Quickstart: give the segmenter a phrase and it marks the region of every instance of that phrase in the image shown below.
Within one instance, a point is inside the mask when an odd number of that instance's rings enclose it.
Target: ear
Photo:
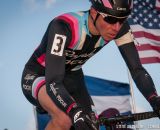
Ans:
[[[90,15],[91,15],[94,20],[97,15],[97,12],[92,6],[90,9]]]

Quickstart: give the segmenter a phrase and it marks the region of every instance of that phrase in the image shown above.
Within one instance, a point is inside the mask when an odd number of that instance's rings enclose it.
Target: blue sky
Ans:
[[[0,79],[1,87],[0,102],[1,105],[0,110],[0,130],[7,128],[10,130],[33,130],[33,108],[24,97],[22,93],[20,84],[22,71],[25,64],[35,48],[38,46],[49,22],[57,15],[66,12],[82,10],[87,10],[91,4],[87,1],[81,0],[70,0],[66,2],[65,0],[5,0],[1,0],[0,3],[0,61],[0,73],[1,71]],[[124,82],[128,82],[127,70],[124,62],[121,58],[120,54],[117,48],[114,44],[114,42],[110,42],[110,44],[103,49],[90,60],[87,63],[84,67],[84,72],[85,74],[103,78],[113,80]],[[160,73],[159,64],[153,64],[151,65],[145,65],[145,66],[152,76],[156,86],[159,87],[160,82],[158,77],[160,77]],[[135,88],[136,102],[139,110],[149,110],[150,108],[146,101],[142,97],[139,92]],[[160,88],[158,88],[158,93],[160,90]]]

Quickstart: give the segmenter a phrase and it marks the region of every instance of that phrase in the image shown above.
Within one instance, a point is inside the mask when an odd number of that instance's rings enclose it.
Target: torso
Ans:
[[[65,54],[66,60],[65,67],[66,71],[74,71],[80,69],[84,63],[101,49],[109,42],[104,41],[102,37],[100,36],[91,35],[88,28],[88,20],[89,12],[88,11],[84,12],[72,13],[67,13],[59,16],[54,19],[56,20],[63,21],[63,22],[66,27],[67,24],[68,28],[68,32],[70,32],[68,35],[69,38],[70,36],[69,43],[65,49]],[[45,64],[47,41],[47,36],[44,36],[40,45],[34,52],[30,60],[31,61],[37,61],[37,63],[41,66],[43,66],[39,68],[44,68],[45,70]],[[66,26],[65,24],[66,22]]]

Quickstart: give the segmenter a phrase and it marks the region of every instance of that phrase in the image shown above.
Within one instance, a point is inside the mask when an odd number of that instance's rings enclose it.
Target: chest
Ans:
[[[82,64],[84,63],[95,54],[106,45],[105,41],[99,36],[97,36],[91,37],[87,35],[83,41],[82,43],[82,41],[78,41],[74,48],[67,48],[65,51],[66,59],[67,63],[77,64],[78,63]]]

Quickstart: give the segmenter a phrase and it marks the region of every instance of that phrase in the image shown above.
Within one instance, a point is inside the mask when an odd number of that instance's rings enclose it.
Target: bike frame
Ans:
[[[117,115],[113,117],[109,118],[104,117],[100,117],[98,121],[99,123],[99,125],[104,125],[106,128],[106,130],[115,130],[113,129],[112,129],[112,125],[110,124],[115,124],[115,125],[119,123],[125,122],[136,121],[148,119],[158,117],[156,113],[152,111],[150,111],[148,112],[137,113],[126,115]]]

